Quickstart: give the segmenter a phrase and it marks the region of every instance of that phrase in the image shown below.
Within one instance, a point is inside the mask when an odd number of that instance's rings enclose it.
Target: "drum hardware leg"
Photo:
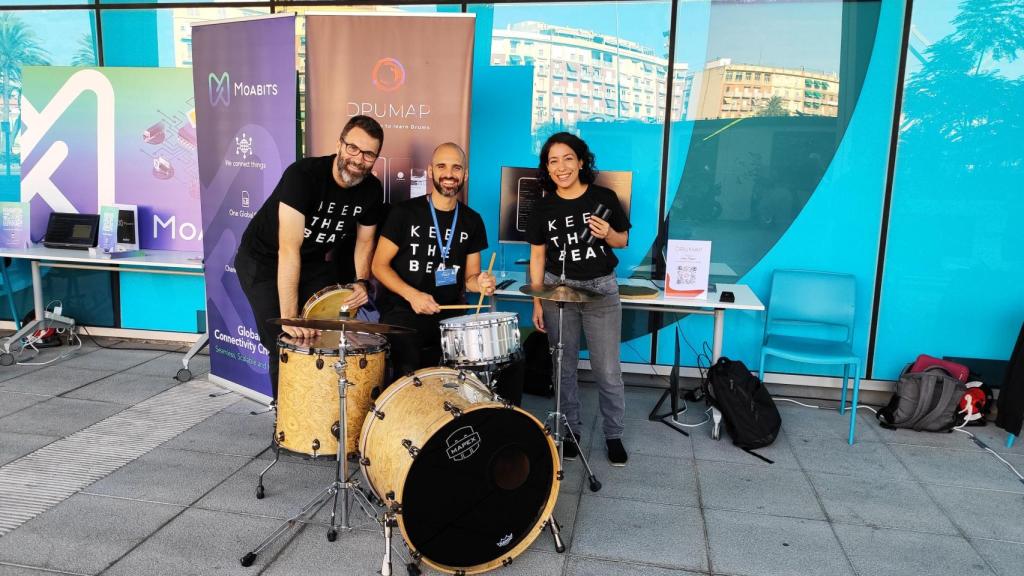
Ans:
[[[548,519],[547,528],[549,528],[555,544],[556,553],[564,553],[565,549],[564,543],[561,537],[560,529],[561,527],[554,517],[554,514]]]
[[[342,503],[340,524],[342,528],[349,530],[349,498],[354,497],[359,505],[369,517],[376,518],[369,500],[360,489],[357,482],[349,481],[348,461],[345,457],[347,426],[339,426],[339,438],[337,452],[337,465],[335,479],[300,511],[286,521],[254,549],[243,556],[240,561],[243,566],[251,566],[260,552],[291,529],[311,517],[333,497],[334,502],[327,539],[333,542],[337,537],[337,525],[336,513],[339,497]],[[348,382],[345,376],[346,367],[345,354],[346,342],[343,330],[339,336],[339,358],[334,367],[338,375],[339,401],[339,422],[346,422],[346,390]],[[271,466],[278,461],[276,457]]]
[[[392,572],[392,528],[398,524],[394,519],[392,515],[385,514],[383,524],[383,531],[385,544],[384,555],[382,562],[381,572],[382,576],[391,576]]]
[[[255,493],[257,499],[264,499],[264,489],[263,478],[268,471],[275,465],[277,464],[280,459],[280,444],[274,440],[273,445],[275,454],[273,459],[270,464],[265,467],[260,473],[258,477],[258,482]]]
[[[561,412],[560,389],[562,370],[562,362],[564,346],[562,342],[563,332],[563,324],[564,302],[556,302],[558,309],[558,340],[553,349],[553,360],[555,364],[554,392],[555,398],[555,411],[548,414],[548,419],[553,421],[554,441],[558,449],[558,459],[561,468],[564,458],[564,449],[563,430],[568,431],[568,439],[574,443],[587,473],[590,491],[595,492],[601,490],[601,484],[592,470],[586,457],[578,444],[576,435],[572,430],[566,415]]]

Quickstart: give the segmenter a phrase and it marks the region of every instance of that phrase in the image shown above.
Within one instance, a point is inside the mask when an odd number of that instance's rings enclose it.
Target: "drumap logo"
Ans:
[[[386,57],[377,61],[372,71],[372,80],[375,87],[379,90],[385,92],[391,92],[397,90],[405,83],[406,77],[406,73],[403,65],[396,59],[390,57]]]
[[[213,73],[209,74],[209,97],[211,105],[214,106],[221,104],[225,106],[229,106],[231,97],[230,88],[230,78],[228,72],[223,72],[219,77]]]

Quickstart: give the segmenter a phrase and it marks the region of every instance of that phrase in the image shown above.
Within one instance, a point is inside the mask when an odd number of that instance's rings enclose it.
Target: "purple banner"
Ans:
[[[198,25],[192,29],[193,71],[197,117],[199,166],[205,257],[208,328],[212,377],[269,396],[271,392],[267,368],[267,352],[260,343],[250,307],[239,285],[233,263],[243,231],[277,183],[284,169],[296,159],[296,58],[294,14]]]

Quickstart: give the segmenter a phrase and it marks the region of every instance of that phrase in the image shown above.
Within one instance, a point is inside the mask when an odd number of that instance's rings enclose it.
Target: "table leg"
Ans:
[[[712,356],[711,360],[712,366],[721,357],[724,332],[724,310],[716,308],[714,312],[713,340],[712,345]],[[721,412],[716,407],[712,406],[712,422],[713,426],[712,433],[712,437],[716,440],[720,438],[720,425],[722,418]]]
[[[31,264],[31,271],[35,317],[38,320],[42,320],[45,312],[43,298],[40,265],[38,261],[32,259]]]

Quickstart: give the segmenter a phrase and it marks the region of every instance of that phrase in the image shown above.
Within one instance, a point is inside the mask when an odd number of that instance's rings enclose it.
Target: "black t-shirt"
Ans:
[[[332,168],[337,155],[300,159],[287,168],[271,195],[255,215],[243,234],[241,246],[255,258],[268,264],[267,268],[275,269],[278,256],[279,203],[283,203],[305,215],[305,235],[300,250],[301,262],[304,267],[309,265],[322,266],[329,251],[346,239],[354,236],[358,225],[371,226],[379,225],[383,212],[383,189],[379,180],[370,173],[355,187],[343,188],[333,179]]]
[[[464,266],[468,255],[481,252],[488,246],[484,223],[478,213],[461,202],[446,268],[457,270],[455,285],[435,286],[435,272],[442,261],[438,240],[443,246],[451,231],[454,211],[436,211],[438,224],[444,232],[439,239],[435,229],[427,197],[418,197],[404,201],[393,206],[380,234],[391,241],[399,248],[390,265],[402,280],[414,288],[432,295],[438,304],[454,304],[462,301],[465,289],[465,273]],[[377,302],[381,310],[385,311],[398,307],[409,308],[408,301],[384,288]]]
[[[586,244],[582,237],[584,231],[588,229],[589,217],[600,203],[612,210],[607,220],[616,232],[626,232],[631,226],[614,192],[607,188],[591,184],[581,196],[571,200],[563,199],[555,193],[549,193],[537,203],[530,217],[526,240],[533,245],[546,244],[545,270],[559,276],[562,270],[561,253],[566,250],[565,276],[574,280],[587,280],[611,274],[619,261],[604,239],[596,239],[592,245]]]

